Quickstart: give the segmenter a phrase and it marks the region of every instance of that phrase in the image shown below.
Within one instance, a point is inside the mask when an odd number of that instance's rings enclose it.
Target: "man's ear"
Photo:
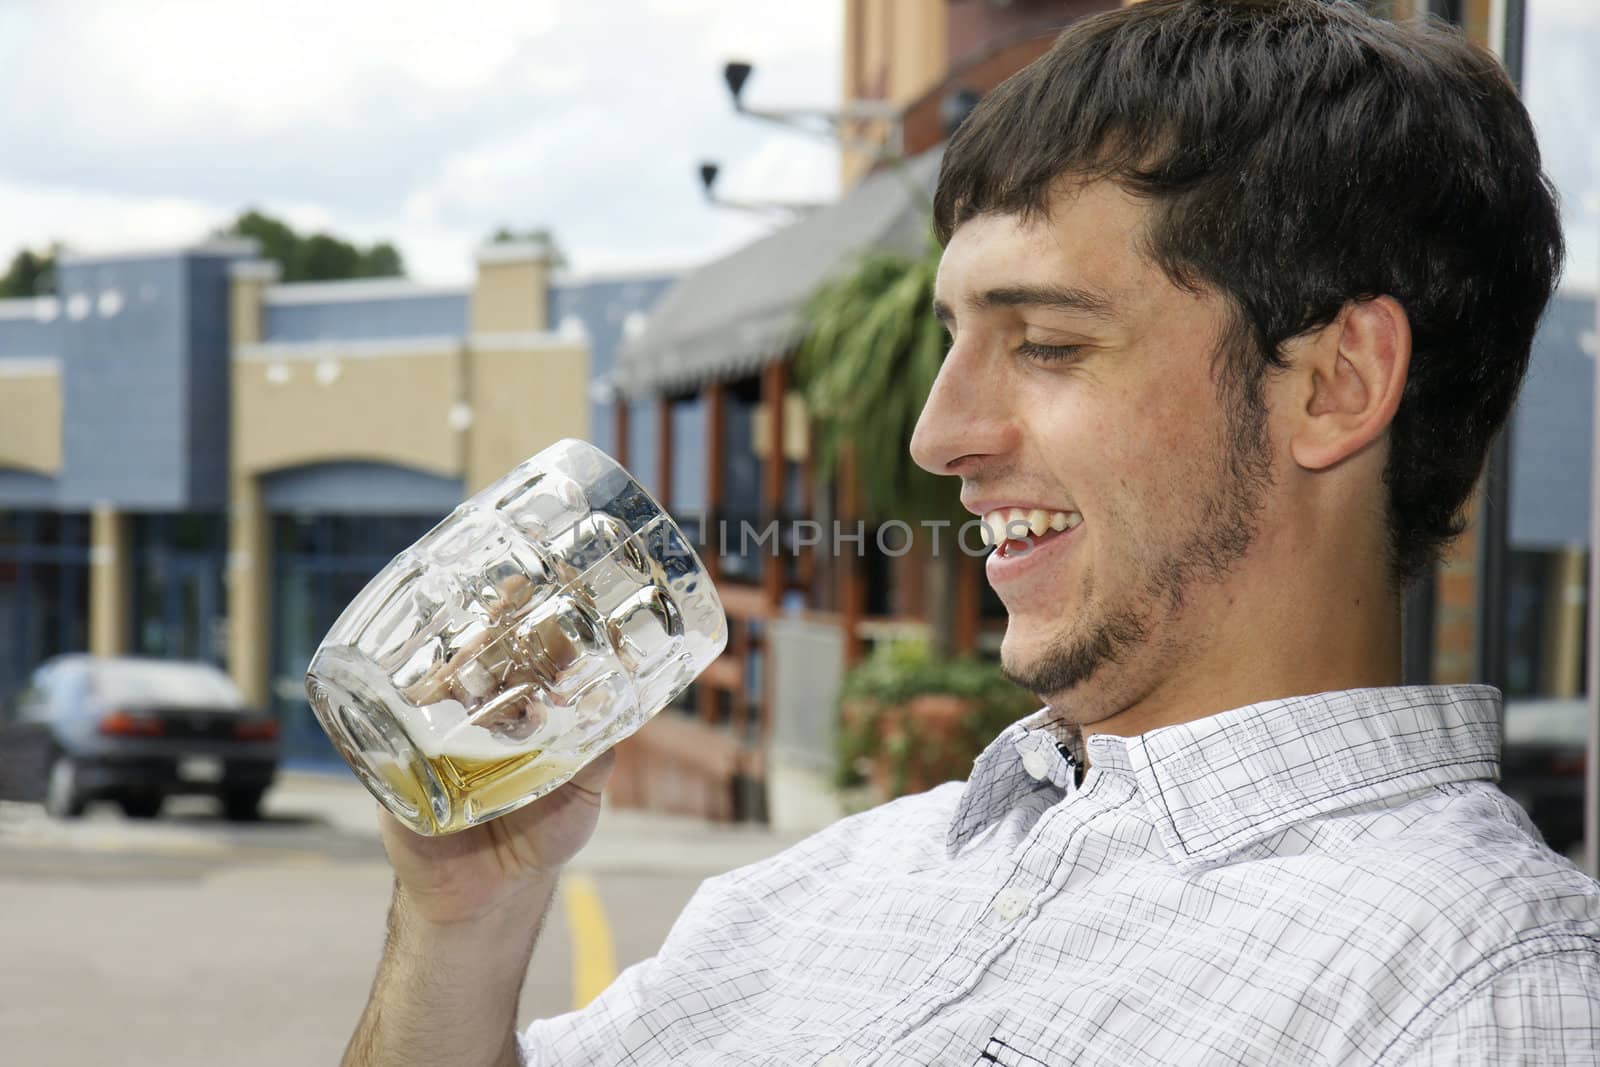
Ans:
[[[1384,296],[1347,304],[1328,326],[1301,340],[1293,360],[1291,394],[1294,398],[1290,447],[1294,462],[1311,471],[1329,468],[1358,452],[1383,434],[1396,414],[1408,375],[1411,346],[1409,320],[1403,307],[1392,297]]]

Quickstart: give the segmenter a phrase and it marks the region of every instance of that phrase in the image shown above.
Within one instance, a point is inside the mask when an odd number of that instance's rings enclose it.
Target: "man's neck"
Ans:
[[[1368,583],[1353,583],[1343,589],[1275,588],[1263,581],[1255,588],[1233,586],[1224,601],[1199,599],[1191,607],[1206,614],[1204,625],[1189,627],[1200,635],[1160,682],[1113,715],[1082,727],[1083,734],[1104,733],[1132,736],[1163,726],[1191,721],[1234,708],[1285,697],[1340,690],[1398,685],[1401,680],[1401,614],[1397,595],[1370,591]]]

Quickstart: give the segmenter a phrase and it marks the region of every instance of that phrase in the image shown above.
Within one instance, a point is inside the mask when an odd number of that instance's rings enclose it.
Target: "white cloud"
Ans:
[[[226,221],[225,213],[213,205],[187,198],[140,196],[31,185],[0,179],[0,234],[5,234],[15,246],[40,248],[60,238],[77,251],[89,252],[171,244],[196,240]],[[9,259],[10,248],[1,253]]]
[[[142,0],[138,3],[99,3],[25,8],[22,30],[36,32],[51,51],[48,65],[88,109],[85,119],[104,122],[129,117],[130,87],[136,87],[138,124],[178,129],[226,123],[248,131],[282,131],[298,125],[357,122],[369,88],[377,85],[406,86],[437,95],[467,94],[484,89],[524,46],[548,36],[559,23],[559,5],[553,0],[478,0],[469,15],[456,5],[378,0],[285,0],[272,4],[220,4],[190,0]]]
[[[0,111],[0,244],[40,244],[57,237],[84,249],[185,242],[203,234],[249,205],[360,241],[393,239],[418,278],[455,281],[470,275],[472,248],[497,225],[551,225],[579,270],[686,263],[746,241],[773,223],[705,206],[693,170],[702,157],[720,159],[729,189],[751,197],[808,199],[833,193],[838,168],[831,150],[733,115],[721,77],[721,62],[737,56],[757,64],[750,95],[770,104],[827,105],[838,98],[842,0],[800,4],[781,0],[729,4],[707,0],[618,0],[601,5],[570,5],[551,0],[489,0],[468,6],[389,0],[291,0],[267,6],[176,0],[86,0],[16,6],[0,2],[0,95],[29,104]]]
[[[1593,292],[1600,287],[1600,215],[1589,209],[1600,197],[1600,115],[1593,103],[1600,95],[1600,77],[1593,60],[1600,52],[1600,7],[1591,0],[1539,0],[1529,5],[1524,58],[1525,99],[1539,136],[1544,165],[1560,193],[1568,255],[1562,283],[1567,289]]]

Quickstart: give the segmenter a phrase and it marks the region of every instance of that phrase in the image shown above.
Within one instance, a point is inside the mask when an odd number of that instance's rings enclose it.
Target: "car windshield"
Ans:
[[[97,664],[93,672],[93,682],[96,693],[107,704],[220,708],[241,708],[245,704],[242,695],[226,673],[208,665],[178,662],[115,660]]]

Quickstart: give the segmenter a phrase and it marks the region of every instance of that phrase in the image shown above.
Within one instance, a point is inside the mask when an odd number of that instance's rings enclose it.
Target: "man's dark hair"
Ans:
[[[1283,342],[1329,323],[1346,303],[1388,294],[1406,309],[1414,340],[1409,376],[1391,431],[1386,474],[1392,576],[1402,588],[1419,575],[1465,525],[1463,513],[1493,437],[1507,417],[1527,367],[1534,333],[1563,260],[1559,216],[1526,110],[1494,57],[1446,26],[1379,21],[1349,3],[1312,0],[1149,0],[1077,22],[1041,57],[981,101],[946,149],[935,199],[935,230],[942,245],[966,219],[992,213],[1047,219],[1052,189],[1061,179],[1109,179],[1155,206],[1144,252],[1181,288],[1216,290],[1235,311],[1222,389],[1247,439],[1263,425],[1262,381],[1283,365]]]

